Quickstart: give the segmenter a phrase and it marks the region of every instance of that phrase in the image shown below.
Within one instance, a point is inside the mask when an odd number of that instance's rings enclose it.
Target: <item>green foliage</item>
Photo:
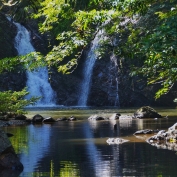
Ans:
[[[135,64],[132,71],[132,75],[140,74],[148,78],[148,84],[161,84],[161,89],[156,93],[156,98],[158,98],[169,91],[177,80],[177,68],[176,64],[177,44],[177,26],[175,22],[177,19],[177,13],[176,0],[171,0],[167,2],[166,0],[157,1],[153,0],[98,0],[51,0],[37,1],[17,0],[17,3],[14,2],[13,9],[21,9],[27,12],[39,21],[39,28],[42,33],[50,33],[55,39],[55,44],[47,55],[43,57],[40,55],[36,58],[30,54],[26,57],[18,57],[11,60],[7,59],[3,60],[2,67],[0,67],[0,72],[7,69],[12,70],[14,65],[23,64],[26,68],[24,69],[33,69],[40,65],[56,66],[60,72],[67,73],[72,73],[75,68],[76,68],[84,50],[94,38],[99,30],[104,29],[106,33],[106,40],[101,42],[102,49],[100,49],[102,54],[112,51],[120,58],[132,58],[131,63]],[[143,24],[132,22],[140,19],[143,15],[144,20]],[[121,39],[118,46],[114,44],[115,38]],[[148,14],[152,14],[152,19],[148,19]],[[152,21],[149,27],[146,20]],[[16,11],[15,15],[19,14]],[[155,23],[153,24],[153,19]]]
[[[29,100],[25,99],[25,96],[29,94],[26,89],[25,87],[22,91],[8,91],[0,92],[0,112],[6,113],[7,112],[13,112],[18,114],[22,114],[27,113],[24,111],[24,107],[29,105],[33,105],[38,101],[40,97],[31,97]],[[0,73],[7,72],[5,73],[15,70],[17,65],[23,66],[24,69],[29,70],[31,71],[37,69],[40,65],[40,67],[45,65],[45,63],[42,59],[42,56],[38,53],[34,52],[24,56],[18,56],[13,58],[9,58],[1,59],[0,62]]]
[[[20,126],[22,127],[14,128],[14,129],[6,127],[6,131],[9,132],[11,132],[14,136],[15,137],[19,137],[17,138],[11,138],[9,139],[11,142],[16,153],[19,154],[23,153],[28,154],[29,150],[28,141],[28,133],[29,133],[27,128],[25,127],[27,126]]]
[[[5,113],[9,112],[13,112],[18,114],[22,114],[26,112],[22,109],[26,106],[30,105],[34,105],[35,103],[39,98],[40,97],[31,97],[29,100],[25,99],[25,96],[28,95],[26,88],[21,91],[8,91],[0,92],[0,112]]]
[[[46,66],[47,64],[43,57],[40,53],[36,52],[32,52],[28,54],[23,56],[19,56],[12,58],[5,58],[0,60],[0,73],[6,72],[8,71],[12,71],[16,69],[15,65],[16,66],[23,66],[23,69],[32,71],[38,68],[39,67]]]
[[[108,36],[106,41],[102,42],[102,46],[105,46],[105,51],[106,53],[109,47],[114,48],[114,52],[121,57],[132,57],[137,59],[138,67],[139,67],[143,64],[142,68],[132,72],[135,74],[142,74],[148,78],[148,84],[162,83],[162,88],[156,93],[156,98],[168,92],[176,80],[176,63],[175,65],[176,57],[176,23],[173,22],[176,20],[176,6],[173,0],[168,3],[171,7],[168,12],[159,11],[154,11],[154,15],[158,15],[160,23],[153,26],[152,29],[148,30],[142,27],[135,28],[133,23],[124,23],[128,19],[135,19],[145,14],[155,6],[163,7],[167,4],[166,1],[157,2],[154,0],[144,0],[140,1],[136,0],[131,1],[129,0],[122,0],[118,1],[112,0],[100,0],[102,1],[93,0],[87,1],[84,5],[79,8],[76,8],[76,4],[82,3],[80,0],[70,1],[60,1],[46,0],[41,3],[42,7],[39,12],[35,17],[45,19],[40,24],[40,28],[41,32],[52,32],[55,36],[57,43],[45,58],[50,66],[54,65],[58,67],[58,71],[62,71],[64,73],[71,73],[76,67],[83,50],[95,36],[98,30],[104,28]],[[113,46],[113,40],[117,35],[120,37],[124,36],[129,34],[129,37],[117,47]],[[123,27],[122,23],[126,24],[126,28]]]
[[[155,12],[159,17],[159,23],[150,30],[144,29],[138,29],[133,32],[129,38],[129,42],[134,43],[134,55],[138,56],[138,54],[144,56],[145,58],[142,68],[135,68],[135,70],[139,72],[134,72],[134,74],[141,74],[148,78],[148,84],[161,84],[161,89],[157,92],[155,97],[156,99],[163,95],[163,94],[167,94],[177,80],[177,26],[175,22],[177,19],[177,12],[175,7],[174,9],[174,5],[172,2],[171,7],[167,12],[167,8],[165,8],[165,12],[161,11],[159,12]],[[136,32],[144,33],[140,38],[139,35],[135,35]]]

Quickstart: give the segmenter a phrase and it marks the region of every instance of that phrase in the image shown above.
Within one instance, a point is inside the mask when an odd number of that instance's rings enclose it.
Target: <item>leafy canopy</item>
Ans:
[[[34,18],[38,18],[39,24],[39,30],[43,33],[50,33],[55,39],[55,44],[47,55],[43,58],[48,66],[55,66],[64,73],[71,73],[77,66],[80,58],[84,50],[95,36],[99,30],[104,29],[108,39],[103,43],[107,48],[108,44],[114,49],[114,51],[120,58],[124,57],[133,58],[132,63],[136,63],[133,70],[132,74],[141,74],[148,78],[148,83],[153,84],[160,83],[162,87],[156,94],[156,98],[167,93],[177,80],[176,73],[177,69],[176,64],[176,47],[177,27],[175,22],[177,19],[177,15],[176,0],[172,0],[168,1],[164,0],[159,1],[151,0],[84,0],[46,0],[42,1],[38,0],[38,4],[34,3],[35,1],[16,0],[18,6],[27,3],[24,7],[30,7],[34,10],[31,13]],[[123,43],[121,40],[118,46],[114,46],[113,41],[117,36],[120,38],[124,37]],[[148,14],[153,14],[153,16],[156,20],[154,24],[148,19]],[[143,24],[134,22],[130,23],[130,19],[135,21],[141,19],[141,17],[145,18]],[[35,4],[35,8],[38,12],[35,11],[32,4]],[[146,25],[146,19],[148,21]],[[149,23],[151,27],[147,25]]]
[[[142,66],[134,69],[134,74],[141,74],[148,78],[148,84],[160,84],[162,87],[156,94],[155,98],[158,98],[164,94],[167,94],[177,80],[177,26],[175,22],[177,20],[177,16],[176,1],[172,1],[167,3],[163,0],[161,3],[161,8],[157,9],[154,13],[158,19],[157,23],[154,27],[152,23],[151,29],[145,26],[137,28],[133,31],[131,31],[131,35],[129,37],[129,46],[131,43],[131,48],[134,52],[133,55],[134,57],[138,56],[141,59],[143,55],[144,61]],[[142,36],[136,34],[138,33],[143,34]]]

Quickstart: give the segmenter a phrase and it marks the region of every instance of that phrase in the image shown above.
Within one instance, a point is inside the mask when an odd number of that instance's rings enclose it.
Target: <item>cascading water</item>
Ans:
[[[117,72],[118,74],[117,70],[118,66],[117,59],[114,53],[113,53],[110,58],[111,61],[113,65],[114,75],[113,75],[116,82],[116,94],[114,106],[120,107],[119,96],[118,92],[119,90],[118,84],[119,84],[118,80],[118,76]]]
[[[86,61],[84,65],[83,80],[81,86],[80,92],[80,96],[78,102],[78,106],[87,106],[87,102],[90,89],[90,85],[91,85],[93,69],[96,59],[98,55],[97,55],[96,51],[99,47],[100,38],[102,40],[106,40],[107,38],[105,34],[104,36],[104,30],[100,30],[97,34],[92,42],[92,45],[87,55]],[[118,107],[120,106],[119,100],[118,87],[118,66],[117,59],[114,53],[114,51],[110,57],[111,64],[110,65],[108,76],[110,83],[108,90],[108,94],[111,98],[110,99],[111,105]],[[117,40],[113,41],[114,45],[117,45]]]
[[[97,57],[96,50],[99,46],[100,37],[102,33],[101,29],[97,34],[92,42],[92,45],[87,55],[86,61],[84,65],[83,79],[80,89],[81,87],[80,92],[80,96],[78,102],[78,106],[87,106],[87,102],[90,89],[91,81],[92,74],[94,65]]]
[[[27,74],[27,83],[26,83],[28,90],[30,94],[28,95],[29,97],[34,96],[39,96],[42,98],[37,102],[37,106],[54,106],[55,104],[55,94],[51,87],[50,83],[48,81],[48,71],[46,67],[41,67],[43,68],[38,68],[37,71],[31,72],[28,71],[26,74]],[[30,34],[26,28],[18,23],[14,23],[16,26],[18,31],[17,34],[15,38],[15,48],[17,49],[18,53],[18,55],[25,55],[31,52],[34,52],[35,50],[30,41]]]

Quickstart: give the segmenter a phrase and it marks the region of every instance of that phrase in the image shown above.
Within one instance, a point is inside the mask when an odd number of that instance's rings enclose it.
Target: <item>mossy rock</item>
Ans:
[[[142,107],[135,112],[134,115],[135,118],[162,118],[162,117],[156,110],[151,107],[147,106],[144,106]]]

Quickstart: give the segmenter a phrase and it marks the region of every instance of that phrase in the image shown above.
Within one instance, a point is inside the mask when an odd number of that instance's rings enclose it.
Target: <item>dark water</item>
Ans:
[[[177,176],[177,156],[175,151],[164,149],[159,149],[146,143],[145,140],[139,138],[132,135],[135,131],[148,128],[153,129],[166,129],[174,124],[177,120],[177,109],[159,109],[158,112],[165,116],[169,115],[167,120],[166,118],[156,120],[152,119],[119,121],[88,121],[86,118],[90,115],[97,113],[108,116],[117,111],[123,114],[131,113],[135,110],[111,110],[107,109],[101,110],[93,109],[95,110],[59,109],[53,109],[51,110],[30,110],[29,117],[37,113],[39,113],[45,117],[50,116],[57,118],[63,116],[75,115],[79,120],[75,122],[58,122],[53,124],[35,125],[12,127],[5,128],[6,131],[14,134],[11,141],[20,159],[24,166],[24,170],[20,175],[20,177],[128,177],[132,176],[143,177],[166,177]],[[106,140],[111,137],[120,137],[131,141],[120,145],[107,145]],[[119,128],[116,131],[112,128],[116,122]]]

